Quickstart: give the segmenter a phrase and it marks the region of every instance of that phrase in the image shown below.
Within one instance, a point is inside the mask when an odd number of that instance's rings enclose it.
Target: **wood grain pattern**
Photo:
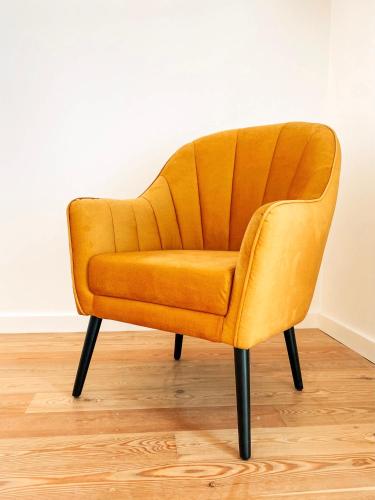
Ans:
[[[85,388],[80,400],[73,400],[70,394],[84,334],[0,335],[0,499],[124,499],[275,499],[360,500],[375,499],[375,366],[316,329],[297,331],[305,388],[302,394],[294,391],[282,334],[252,349],[252,405],[253,457],[248,463],[238,459],[232,348],[186,337],[181,362],[173,361],[173,335],[157,332],[105,333],[100,335]]]

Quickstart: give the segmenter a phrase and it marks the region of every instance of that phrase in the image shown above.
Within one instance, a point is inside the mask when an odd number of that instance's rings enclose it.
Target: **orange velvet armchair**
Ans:
[[[234,349],[240,457],[247,460],[251,455],[249,349],[256,344],[284,331],[295,386],[298,391],[303,388],[294,328],[306,315],[312,298],[336,201],[340,166],[340,148],[335,133],[325,125],[306,123],[288,123],[226,131],[201,138],[182,147],[167,162],[156,179],[142,195],[132,200],[119,200],[86,198],[73,200],[68,208],[72,270],[75,297],[78,313],[91,316],[72,395],[80,397],[102,318],[106,318],[178,333],[175,337],[175,359],[180,359],[183,334],[232,345]]]

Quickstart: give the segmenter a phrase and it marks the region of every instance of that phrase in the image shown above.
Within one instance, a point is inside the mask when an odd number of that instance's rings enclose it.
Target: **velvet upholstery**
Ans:
[[[219,251],[183,250],[160,250],[157,251],[123,252],[100,254],[91,258],[88,269],[89,283],[89,288],[95,295],[122,298],[217,314],[223,316],[227,313],[234,272],[237,260],[238,252]]]
[[[68,214],[73,282],[77,309],[82,314],[118,320],[224,342],[239,348],[248,348],[298,323],[305,317],[311,301],[336,201],[340,164],[340,146],[334,133],[328,126],[308,123],[288,123],[226,131],[204,137],[182,147],[167,162],[156,179],[144,193],[135,200],[77,199],[69,204]]]

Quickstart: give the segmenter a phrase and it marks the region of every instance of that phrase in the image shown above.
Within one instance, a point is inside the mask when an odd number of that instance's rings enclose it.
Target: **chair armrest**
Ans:
[[[248,226],[241,246],[238,265],[236,269],[230,305],[223,329],[223,341],[240,348],[248,348],[302,321],[306,315],[311,302],[336,201],[339,170],[339,159],[324,192],[320,199],[308,200],[288,200],[274,202],[261,207],[254,214]]]
[[[74,293],[77,309],[80,314],[92,314],[93,293],[89,290],[87,276],[87,269],[88,263],[91,257],[97,254],[116,251],[115,234],[111,204],[111,200],[87,198],[74,199],[68,206],[67,211],[69,234],[71,266]],[[129,202],[115,201],[120,204],[124,210],[131,210]]]
[[[84,198],[73,200],[69,205],[67,210],[70,241],[71,264],[74,293],[77,309],[80,314],[93,314],[93,303],[94,297],[88,286],[87,270],[89,261],[94,255],[104,253],[147,250],[159,250],[163,248],[181,248],[181,243],[178,233],[178,228],[174,212],[173,201],[165,202],[166,185],[163,190],[157,185],[139,197],[131,200],[121,200]]]

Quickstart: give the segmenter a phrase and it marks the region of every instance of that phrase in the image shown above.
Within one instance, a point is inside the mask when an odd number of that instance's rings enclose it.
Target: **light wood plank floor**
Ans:
[[[251,350],[251,371],[253,458],[246,463],[238,459],[233,361],[233,353],[231,347],[185,337],[181,362],[173,361],[173,335],[164,332],[100,333],[81,400],[74,400],[70,395],[84,334],[56,334],[0,335],[0,499],[139,499],[325,499],[334,500],[375,499],[375,366],[318,330],[297,331],[305,390],[301,393],[294,391],[283,336],[279,335]]]

